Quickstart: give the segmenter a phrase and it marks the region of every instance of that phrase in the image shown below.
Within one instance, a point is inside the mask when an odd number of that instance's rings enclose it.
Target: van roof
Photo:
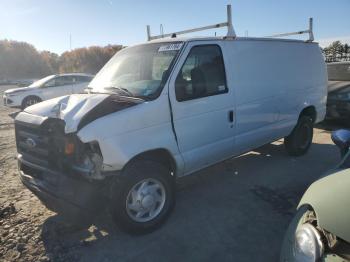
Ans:
[[[226,37],[219,36],[221,37],[210,37],[206,36],[208,37],[176,37],[172,38],[166,37],[168,38],[162,38],[154,40],[149,41],[148,43],[153,43],[172,42],[181,42],[202,41],[214,41],[212,40],[221,41],[223,40],[228,41],[224,38]],[[234,41],[263,41],[284,42],[292,42],[305,43],[308,41],[296,39],[275,38],[264,37],[237,37],[232,40]],[[307,42],[309,43],[313,43],[318,44],[317,42]]]

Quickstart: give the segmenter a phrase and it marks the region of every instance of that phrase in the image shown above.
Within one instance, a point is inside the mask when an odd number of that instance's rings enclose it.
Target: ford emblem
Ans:
[[[30,138],[27,138],[25,141],[25,142],[28,147],[28,148],[32,148],[36,147],[36,143],[34,139]]]

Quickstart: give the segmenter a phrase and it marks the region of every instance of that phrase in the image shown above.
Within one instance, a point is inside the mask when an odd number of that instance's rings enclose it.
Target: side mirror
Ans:
[[[340,129],[341,130],[333,131],[331,137],[331,138],[335,145],[337,145],[340,150],[341,154],[341,156],[343,156],[348,152],[350,145],[350,130]]]

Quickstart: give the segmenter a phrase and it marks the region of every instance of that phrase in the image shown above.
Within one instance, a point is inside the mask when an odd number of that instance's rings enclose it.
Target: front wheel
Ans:
[[[173,178],[167,168],[158,163],[150,161],[139,161],[126,168],[121,177],[115,184],[112,189],[112,199],[110,208],[112,216],[114,220],[120,229],[129,233],[140,234],[152,232],[160,226],[168,217],[175,203],[175,191]]]
[[[23,110],[28,107],[37,103],[41,102],[41,99],[39,97],[35,96],[29,96],[25,98],[22,103],[21,108]]]
[[[301,116],[298,121],[297,124],[290,135],[286,137],[285,136],[284,142],[286,149],[289,154],[293,156],[299,156],[303,155],[307,152],[311,145],[313,137],[313,123],[311,118],[307,116]]]

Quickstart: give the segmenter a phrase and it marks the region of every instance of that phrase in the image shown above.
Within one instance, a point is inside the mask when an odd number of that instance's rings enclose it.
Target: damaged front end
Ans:
[[[69,134],[64,133],[65,124],[63,120],[49,118],[39,125],[19,121],[15,121],[16,139],[18,154],[18,165],[21,179],[25,186],[29,189],[50,209],[56,212],[67,214],[72,217],[79,216],[79,213],[86,211],[91,211],[95,212],[101,209],[107,201],[108,197],[104,192],[108,192],[106,189],[108,183],[101,170],[103,159],[97,143],[83,144],[76,135],[75,133]]]
[[[111,175],[115,175],[120,171],[104,171],[103,155],[97,141],[93,139],[89,142],[83,143],[76,134],[90,123],[102,117],[139,104],[144,101],[139,99],[105,94],[79,94],[48,100],[30,107],[16,116],[15,121],[15,128],[18,157],[18,165],[21,179],[24,185],[28,188],[50,209],[59,213],[71,213],[84,211],[91,211],[95,214],[108,203]]]
[[[75,133],[65,134],[64,130],[65,124],[63,120],[59,119],[48,119],[39,126],[35,126],[24,122],[16,121],[15,125],[17,146],[18,152],[22,158],[27,160],[32,163],[64,173],[70,176],[77,176],[89,179],[103,179],[101,171],[103,160],[101,152],[97,143],[91,143],[85,144],[81,142]]]

